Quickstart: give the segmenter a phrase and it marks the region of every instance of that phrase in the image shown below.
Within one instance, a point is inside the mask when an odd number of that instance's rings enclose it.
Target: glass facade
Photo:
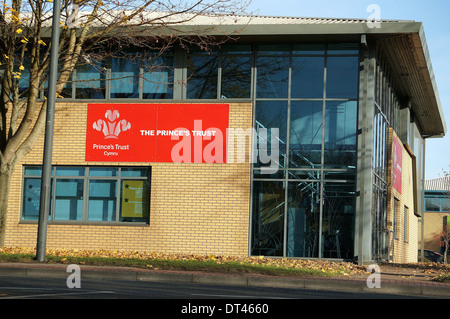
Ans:
[[[425,191],[425,204],[424,211],[427,212],[442,212],[449,213],[450,211],[450,197],[448,192],[438,191]]]
[[[389,77],[386,73],[382,66],[383,64],[381,60],[377,60],[375,75],[375,95],[373,129],[373,159],[372,163],[373,173],[373,191],[372,214],[372,254],[376,260],[389,259],[389,236],[387,220],[388,194],[388,170],[392,168],[388,166],[388,154],[389,150],[388,135],[388,130],[391,126],[395,132],[400,132],[400,119],[399,121],[400,104],[394,88]]]
[[[278,46],[260,46],[256,54],[256,77],[254,103],[255,129],[264,128],[272,134],[277,134],[277,139],[267,138],[257,140],[258,151],[267,143],[276,143],[279,149],[279,158],[276,171],[266,175],[263,169],[267,164],[258,157],[253,166],[251,255],[352,259],[354,242],[355,187],[359,71],[359,52],[357,44],[345,44],[335,45],[308,45]]]
[[[51,199],[49,217],[49,221],[58,222],[134,222],[149,223],[150,193],[150,167],[69,167],[57,166],[52,168],[51,187]],[[38,220],[39,214],[41,181],[42,169],[38,166],[24,166],[22,205],[22,220]]]
[[[252,164],[250,255],[352,259],[354,242],[355,196],[359,75],[359,43],[329,44],[268,45],[224,45],[219,50],[208,52],[197,50],[186,51],[179,49],[160,55],[148,53],[147,60],[133,52],[103,61],[98,65],[92,62],[83,61],[72,75],[73,82],[67,83],[64,93],[65,99],[160,99],[245,100],[253,103],[255,136],[258,153]],[[130,213],[124,212],[123,194],[130,185],[125,178],[126,168],[99,169],[87,166],[80,177],[73,172],[66,176],[59,176],[57,167],[53,179],[51,220],[97,222],[128,221]],[[25,174],[23,219],[36,219],[36,200],[24,200],[33,196],[25,185],[39,184],[37,177]],[[279,151],[274,170],[264,170],[274,164],[263,160],[261,149],[271,151],[274,147]],[[134,182],[149,183],[148,177],[134,176]],[[148,212],[142,217],[131,221],[148,221]]]

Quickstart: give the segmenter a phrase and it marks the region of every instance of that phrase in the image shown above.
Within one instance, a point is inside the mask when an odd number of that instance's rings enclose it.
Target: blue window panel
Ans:
[[[359,73],[359,57],[328,57],[327,62],[326,95],[327,98],[341,98],[356,99],[358,95]]]
[[[116,181],[98,180],[90,180],[89,190],[88,219],[91,221],[115,221],[116,217],[116,203],[117,183]]]
[[[291,92],[291,97],[296,98],[323,98],[324,76],[324,65],[325,59],[322,57],[292,57],[292,69]]]
[[[291,104],[289,144],[289,168],[321,168],[323,114],[323,101],[293,101]]]
[[[82,220],[83,204],[83,194],[84,182],[83,180],[69,179],[59,179],[56,184],[55,205],[55,220]]]
[[[288,98],[289,80],[289,57],[279,56],[263,56],[257,58],[257,83],[256,90],[257,98]]]
[[[326,106],[325,121],[324,157],[324,166],[331,168],[353,168],[356,164],[357,116],[357,101],[352,101],[350,102],[327,102]]]
[[[39,216],[40,199],[41,187],[41,178],[25,178],[23,188],[23,196],[22,219],[25,220],[38,220]]]

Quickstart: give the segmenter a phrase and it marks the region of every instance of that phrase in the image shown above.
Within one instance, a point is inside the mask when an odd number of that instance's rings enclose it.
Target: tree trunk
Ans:
[[[8,203],[10,184],[12,169],[3,163],[0,163],[0,247],[4,246],[6,227],[6,220],[8,207]]]
[[[445,244],[444,248],[445,246],[444,255],[444,264],[447,264],[447,256],[449,245],[449,240],[447,235],[445,238],[446,241]]]

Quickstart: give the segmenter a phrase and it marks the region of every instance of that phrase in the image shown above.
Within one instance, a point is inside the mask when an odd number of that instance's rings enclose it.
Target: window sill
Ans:
[[[90,226],[121,226],[144,227],[150,227],[149,223],[143,222],[114,222],[100,221],[96,222],[94,221],[90,222],[78,221],[48,221],[47,225],[62,225],[81,226],[85,226],[83,225]],[[21,220],[18,224],[38,224],[38,221],[25,220]]]

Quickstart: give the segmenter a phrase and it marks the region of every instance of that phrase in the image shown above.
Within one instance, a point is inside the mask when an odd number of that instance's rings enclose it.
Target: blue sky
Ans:
[[[437,83],[442,106],[448,127],[450,131],[450,64],[448,60],[450,53],[450,27],[448,21],[450,13],[450,0],[408,0],[384,1],[344,0],[340,1],[324,0],[275,0],[253,0],[249,12],[261,15],[311,17],[361,18],[368,18],[370,14],[366,9],[371,3],[380,6],[382,19],[390,19],[413,20],[423,23],[432,63]],[[448,132],[446,137],[438,139],[428,139],[426,143],[426,178],[429,179],[444,176],[443,170],[450,171],[450,132]]]

